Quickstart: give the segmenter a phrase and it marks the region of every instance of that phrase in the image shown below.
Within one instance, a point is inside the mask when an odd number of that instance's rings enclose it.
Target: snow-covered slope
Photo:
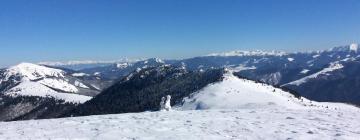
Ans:
[[[298,86],[302,84],[307,82],[308,80],[316,78],[321,75],[327,75],[328,73],[333,71],[336,70],[343,68],[343,65],[338,62],[333,62],[335,63],[331,63],[330,66],[325,68],[320,71],[308,76],[304,77],[300,79],[289,83],[284,86],[289,85],[294,85]]]
[[[195,140],[199,139],[208,140],[217,140],[258,139],[322,139],[357,140],[360,136],[360,121],[357,120],[360,116],[360,111],[344,111],[327,109],[321,110],[312,109],[305,110],[273,108],[271,109],[249,109],[227,110],[186,111],[154,112],[96,116],[65,118],[61,119],[41,120],[24,121],[16,122],[4,122],[0,123],[0,134],[0,139],[9,140],[56,140],[60,139],[83,140],[151,140]]]
[[[19,96],[28,96],[47,97],[52,97],[56,99],[60,99],[65,101],[68,102],[79,103],[83,103],[91,99],[93,97],[88,96],[80,95],[72,93],[66,93],[58,92],[52,89],[47,86],[37,82],[33,82],[27,81],[28,82],[23,82],[16,86],[5,92],[4,95],[16,97]]]
[[[277,89],[271,86],[244,79],[241,79],[235,76],[231,72],[227,72],[224,76],[222,81],[209,85],[198,92],[192,94],[191,97],[184,99],[184,103],[181,108],[182,109],[230,109],[242,108],[265,107],[269,107],[279,105],[288,108],[296,108],[303,107],[299,100],[289,93],[285,92],[280,89]]]
[[[183,110],[192,110],[215,109],[238,109],[261,108],[283,108],[294,109],[317,108],[329,108],[336,109],[340,108],[344,109],[355,108],[355,107],[348,105],[343,104],[325,103],[314,102],[302,97],[296,98],[293,94],[263,83],[258,83],[254,81],[243,79],[241,79],[234,75],[230,72],[225,73],[222,81],[211,84],[201,90],[190,95],[190,97],[185,98],[183,104],[178,107],[178,109]]]
[[[48,67],[29,63],[21,63],[21,64],[11,67],[5,70],[0,76],[0,86],[7,85],[4,89],[5,90],[0,92],[4,95],[15,97],[20,96],[29,96],[48,97],[52,97],[56,99],[65,100],[66,102],[81,103],[91,99],[91,97],[83,95],[78,94],[81,88],[85,88],[85,85],[77,80],[69,80],[73,77],[69,77],[65,71],[58,69]]]
[[[42,66],[29,63],[21,63],[17,65],[9,68],[8,70],[7,68],[5,75],[5,79],[0,79],[4,81],[5,81],[9,79],[12,76],[21,76],[22,78],[21,80],[27,81],[32,80],[37,80],[43,78],[50,77],[63,78],[65,72],[61,70]]]

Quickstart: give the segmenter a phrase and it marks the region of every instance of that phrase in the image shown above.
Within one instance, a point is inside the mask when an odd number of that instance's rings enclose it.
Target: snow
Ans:
[[[15,76],[17,80],[13,81],[14,87],[4,92],[5,95],[12,96],[29,96],[48,97],[52,97],[56,99],[64,100],[66,102],[82,103],[92,98],[91,97],[74,94],[72,93],[77,93],[79,91],[76,85],[83,88],[87,87],[81,83],[77,83],[77,85],[70,84],[68,80],[65,75],[66,73],[60,69],[56,69],[29,63],[22,63],[20,64],[6,69],[5,74],[5,78],[0,80],[0,85],[4,81],[8,81],[10,77]],[[78,76],[83,75],[82,73],[75,73],[72,75]]]
[[[116,68],[122,69],[126,68],[131,65],[128,63],[119,63],[115,65],[118,67]]]
[[[71,93],[75,93],[78,92],[78,89],[73,85],[64,80],[60,79],[55,79],[45,78],[45,79],[38,81],[40,83],[49,87],[50,87],[61,90],[65,92]]]
[[[129,139],[148,140],[162,140],[169,139],[173,140],[192,139],[207,139],[211,140],[234,139],[340,139],[355,140],[360,137],[360,109],[354,106],[338,103],[321,103],[308,100],[304,98],[298,99],[289,93],[265,84],[253,82],[249,80],[241,79],[233,75],[231,70],[224,74],[222,81],[211,84],[207,86],[198,92],[193,93],[189,98],[184,99],[184,104],[174,107],[172,111],[145,112],[139,113],[104,115],[55,119],[22,121],[12,122],[0,122],[0,140],[22,140],[73,139],[90,140],[94,139],[109,140]],[[37,85],[27,85],[33,87],[40,87]],[[31,92],[40,90],[36,89]]]
[[[311,75],[307,76],[295,81],[291,82],[287,84],[284,85],[296,85],[298,86],[304,83],[310,79],[312,79],[316,78],[321,75],[329,75],[329,72],[331,72],[335,70],[342,69],[344,66],[341,64],[337,62],[333,62],[335,63],[331,63],[329,67],[325,68],[322,70],[318,72]]]
[[[233,68],[231,67],[228,68],[235,72],[238,72],[246,70],[252,70],[257,68],[254,66],[249,67],[242,65],[238,65],[238,66]]]
[[[88,74],[84,73],[73,73],[72,76],[77,77],[90,76]]]
[[[47,67],[29,63],[21,63],[21,64],[11,67],[10,68],[6,70],[5,75],[6,75],[4,81],[8,80],[9,77],[15,75],[19,75],[23,77],[23,80],[27,81],[30,80],[35,80],[48,77],[54,77],[63,78],[65,73],[64,71],[57,69]]]
[[[289,62],[290,61],[291,62],[295,60],[294,58],[287,58]]]
[[[57,92],[44,85],[40,83],[28,81],[21,83],[15,87],[5,92],[5,95],[10,96],[16,97],[17,96],[29,96],[48,97],[53,97],[56,99],[61,99],[67,102],[78,103],[83,103],[91,99],[92,97],[82,95],[67,93],[63,93]]]
[[[254,51],[235,51],[220,53],[215,53],[207,55],[205,56],[221,56],[225,57],[232,56],[282,56],[287,55],[287,53],[279,51],[263,51],[258,50]]]
[[[165,63],[162,59],[158,58],[155,58],[155,61],[158,63]]]
[[[203,89],[199,91],[194,93],[189,97],[184,99],[184,104],[178,108],[181,110],[208,109],[231,109],[252,108],[275,107],[281,106],[284,108],[303,108],[306,103],[299,100],[289,93],[283,91],[275,88],[271,86],[260,83],[256,83],[253,81],[244,79],[240,79],[229,72],[224,75],[223,81],[209,85]]]
[[[98,90],[100,90],[102,89],[98,86],[93,84],[91,84],[92,87]]]
[[[187,65],[183,62],[181,62],[181,69],[186,70]]]
[[[239,78],[233,75],[231,70],[230,72],[225,73],[222,81],[211,84],[202,89],[197,92],[193,93],[188,97],[184,98],[182,105],[176,105],[176,110],[197,110],[220,109],[261,109],[265,108],[300,109],[323,109],[325,108],[332,109],[356,110],[359,109],[353,106],[337,103],[317,102],[309,100],[303,97],[297,98],[293,95],[278,88],[265,84],[261,83],[257,83],[253,81]]]
[[[305,74],[309,72],[311,70],[305,69],[304,69],[299,73]]]
[[[357,53],[358,49],[358,44],[354,44],[356,43],[350,45],[350,51],[353,51]]]
[[[263,81],[267,81],[267,83],[271,83],[271,84],[275,85],[279,83],[282,77],[281,73],[279,72],[274,72],[276,73],[272,73],[267,77],[265,78],[267,79],[262,79]]]
[[[347,62],[345,61],[355,61],[356,59],[357,58],[349,57],[351,58],[346,58],[339,61]]]
[[[89,89],[89,87],[78,81],[75,81],[74,85],[75,83],[75,86],[83,88]]]
[[[317,55],[311,56],[314,58],[316,58],[320,56],[318,53]]]
[[[272,109],[240,109],[236,110],[220,110],[192,111],[147,112],[143,113],[121,114],[56,119],[9,122],[0,122],[0,140],[66,140],[92,140],[96,139],[103,140],[183,140],[203,139],[210,140],[253,139],[338,139],[357,140],[360,136],[360,123],[358,119],[360,115],[359,111],[322,110]]]

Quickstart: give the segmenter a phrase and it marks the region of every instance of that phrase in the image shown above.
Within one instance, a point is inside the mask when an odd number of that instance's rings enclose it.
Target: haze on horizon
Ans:
[[[5,0],[0,2],[0,47],[1,51],[0,60],[0,67],[9,66],[21,62],[63,61],[72,60],[117,60],[123,58],[146,58],[155,57],[173,59],[185,58],[217,52],[222,52],[234,50],[271,50],[294,51],[320,50],[353,43],[360,43],[360,0],[292,0],[199,0],[195,1],[189,0],[156,0],[152,1],[142,0],[125,0],[121,1],[113,0],[105,1],[97,0],[93,1],[79,0],[49,0],[45,1],[39,0]]]

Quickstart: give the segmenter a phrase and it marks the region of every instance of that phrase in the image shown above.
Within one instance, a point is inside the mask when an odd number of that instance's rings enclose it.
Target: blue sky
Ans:
[[[354,0],[90,0],[1,0],[0,5],[0,66],[6,66],[15,64],[19,62],[59,61],[74,60],[111,60],[127,57],[131,58],[146,57],[175,58],[184,58],[216,52],[235,50],[252,50],[256,49],[267,50],[302,51],[323,49],[355,42],[360,43],[360,0]]]

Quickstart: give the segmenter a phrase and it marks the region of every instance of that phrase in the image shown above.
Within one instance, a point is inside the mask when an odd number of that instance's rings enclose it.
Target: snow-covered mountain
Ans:
[[[87,76],[86,74],[60,69],[28,63],[23,63],[10,67],[6,69],[0,70],[0,120],[11,120],[25,118],[33,119],[34,118],[48,118],[51,116],[55,117],[56,115],[61,114],[62,110],[66,110],[73,107],[77,106],[77,104],[86,102],[99,93],[100,93],[103,88],[107,87],[107,81],[95,76]]]
[[[123,91],[123,101],[132,100],[124,103],[130,108],[141,110],[152,105],[149,96],[161,98],[158,93],[170,94],[176,97],[172,103],[176,106],[173,111],[163,111],[120,114],[62,118],[58,119],[0,123],[5,126],[0,128],[1,136],[6,139],[28,139],[32,140],[39,139],[105,139],[109,140],[126,139],[296,139],[357,139],[360,135],[360,123],[357,119],[360,115],[360,108],[340,103],[324,103],[314,102],[301,97],[296,97],[290,93],[274,87],[235,76],[230,70],[217,70],[190,72],[186,72],[181,69],[168,66],[162,66],[156,68],[144,69],[134,73],[131,77],[111,88],[103,94],[110,92],[116,94],[124,88],[133,90]],[[213,81],[189,94],[180,93],[176,89],[180,86],[186,89],[192,84],[187,81],[192,81],[194,77],[200,77],[196,80],[205,82],[207,76],[216,77]],[[94,109],[107,110],[111,107],[113,109],[125,109],[116,106],[122,106],[119,100],[121,96],[114,96],[107,98],[107,102],[92,102]],[[175,87],[164,90],[153,88],[165,86],[169,83]],[[135,91],[141,85],[146,87],[150,83],[156,84],[141,91]],[[114,106],[107,106],[108,103],[114,103]],[[180,83],[170,83],[174,80]],[[139,100],[133,97],[143,98]],[[125,97],[132,95],[129,99]],[[140,95],[148,95],[143,97]]]
[[[281,85],[284,87],[295,90],[303,96],[311,99],[319,101],[332,102],[344,102],[353,104],[360,105],[360,96],[359,92],[360,82],[360,76],[358,73],[360,70],[360,62],[358,57],[354,59],[348,59],[340,61],[337,61],[325,67],[319,71],[310,75],[294,81],[287,84]]]
[[[197,110],[220,109],[242,109],[259,108],[263,109],[268,108],[306,109],[307,108],[326,108],[335,109],[340,108],[344,109],[351,108],[356,108],[349,105],[333,103],[318,102],[309,100],[305,98],[279,88],[273,87],[273,86],[246,79],[240,78],[234,75],[232,71],[228,71],[223,74],[222,80],[208,85],[200,90],[191,94],[183,99],[183,102],[177,105],[177,109],[184,110]]]
[[[254,108],[269,108],[269,107],[294,109],[295,108],[331,108],[335,109],[337,105],[324,104],[315,102],[302,97],[298,93],[289,91],[286,89],[277,88],[267,84],[250,80],[234,75],[234,71],[226,69],[212,69],[200,71],[189,71],[181,67],[176,67],[169,65],[165,65],[158,67],[152,67],[133,72],[130,75],[104,91],[88,102],[79,106],[75,109],[63,116],[80,116],[106,114],[153,111],[158,110],[161,97],[168,95],[172,95],[172,103],[178,110],[207,109],[231,109]]]
[[[77,71],[55,66],[49,66],[24,63],[0,71],[0,90],[2,98],[8,103],[15,104],[3,104],[4,109],[12,107],[18,103],[23,107],[37,98],[51,98],[55,100],[63,100],[63,103],[87,103],[67,109],[63,116],[135,112],[139,112],[158,109],[158,103],[162,96],[169,94],[174,96],[172,103],[179,107],[183,105],[189,109],[220,108],[225,104],[222,100],[239,104],[230,104],[236,109],[249,106],[259,107],[270,106],[295,106],[299,104],[305,106],[316,106],[314,101],[308,105],[309,100],[328,102],[342,102],[360,105],[359,87],[360,79],[357,73],[360,69],[360,56],[357,43],[345,46],[337,47],[328,50],[296,53],[289,53],[274,51],[270,52],[258,51],[235,51],[227,53],[222,53],[179,60],[163,60],[156,58],[148,59],[139,61],[109,64],[104,66],[82,69]],[[269,99],[262,103],[252,102],[237,102],[237,99],[252,95],[247,93],[262,93],[253,98]],[[231,70],[236,76],[224,77],[224,68]],[[42,103],[51,104],[55,102],[42,100]],[[206,101],[199,102],[200,99],[214,97]],[[19,96],[25,99],[11,101]],[[228,93],[232,96],[223,97],[224,93]],[[203,93],[212,92],[211,96]],[[268,96],[276,94],[285,96]],[[287,100],[295,102],[280,102]],[[242,89],[238,89],[239,85]]]
[[[21,64],[11,67],[5,70],[1,74],[0,80],[0,84],[2,87],[2,94],[8,96],[31,96],[46,97],[50,96],[60,100],[64,100],[68,102],[82,103],[90,99],[91,99],[91,96],[81,95],[81,90],[87,90],[90,92],[101,92],[96,90],[90,85],[88,85],[81,80],[73,77],[68,76],[66,72],[62,70],[47,67],[29,63],[21,63]]]
[[[136,70],[131,73],[89,101],[79,106],[79,107],[64,116],[72,116],[102,114],[124,113],[131,112],[140,112],[148,110],[157,110],[161,97],[167,94],[172,94],[174,99],[180,99],[185,95],[193,92],[211,82],[219,79],[221,71],[220,70],[216,70],[205,72],[189,72],[180,67],[175,67],[168,65],[163,65],[159,66],[149,67]],[[182,100],[173,100],[178,102]]]
[[[219,53],[213,53],[205,56],[219,56],[223,57],[240,56],[280,56],[289,55],[285,52],[279,51],[266,51],[257,50],[253,51],[234,51]]]
[[[191,110],[214,109],[231,109],[254,108],[266,108],[270,107],[293,108],[301,108],[312,105],[308,99],[302,98],[297,98],[293,95],[280,89],[274,87],[263,83],[258,83],[254,81],[239,78],[231,72],[228,72],[223,75],[223,80],[209,85],[185,98],[180,108],[183,110]]]
[[[316,75],[332,69],[332,64],[340,64],[335,66],[340,66],[344,62],[355,62],[360,58],[360,54],[358,51],[358,44],[352,44],[319,51],[314,51],[289,53],[278,51],[235,51],[222,53],[218,53],[197,57],[180,60],[168,60],[164,61],[156,58],[149,59],[141,61],[118,63],[100,67],[96,67],[79,70],[88,75],[96,75],[105,78],[115,80],[123,78],[129,75],[131,72],[149,67],[165,65],[170,65],[183,68],[189,71],[202,71],[212,69],[227,68],[236,72],[237,74],[250,79],[259,81],[276,86],[287,85],[299,81],[304,82],[308,80],[302,80]],[[349,97],[340,97],[336,94],[340,91],[346,91],[345,87],[335,86],[338,88],[330,91],[325,88],[321,88],[314,86],[320,84],[315,84],[311,89],[321,89],[310,93],[303,93],[309,86],[305,88],[303,84],[296,87],[292,86],[283,86],[295,91],[304,96],[310,99],[320,101],[342,102],[360,105],[360,96],[354,92],[349,92],[351,94],[341,93],[341,96],[351,96]],[[342,70],[335,75],[339,78],[345,75],[355,74],[357,73],[349,71],[348,74],[341,74]],[[352,83],[348,82],[348,87],[359,87],[356,82]],[[317,97],[322,96],[327,99],[325,101]],[[343,77],[343,79],[350,79],[350,77]],[[322,80],[323,84],[328,80]],[[351,88],[353,89],[360,90],[359,88]]]
[[[120,79],[126,76],[132,72],[138,69],[142,69],[150,67],[159,66],[160,66],[168,62],[158,58],[151,58],[149,59],[134,61],[119,62],[104,66],[98,67],[88,68],[80,70],[81,71],[90,75],[99,75],[105,78],[112,79],[117,80],[115,79]]]
[[[322,73],[326,73],[326,75],[333,75],[331,79],[343,79],[336,82],[330,79],[323,78],[318,84],[308,84],[300,85],[296,87],[292,86],[284,86],[297,92],[301,95],[305,96],[310,99],[319,101],[342,102],[360,105],[360,95],[355,91],[360,90],[358,83],[351,75],[358,75],[354,70],[359,65],[356,65],[360,57],[360,53],[358,51],[358,44],[352,44],[350,45],[342,46],[320,51],[290,53],[278,52],[274,51],[270,52],[258,51],[236,51],[225,53],[221,53],[181,60],[172,64],[178,66],[185,65],[188,70],[202,70],[225,67],[234,70],[238,74],[249,79],[261,81],[275,86],[286,85],[291,83],[313,81],[304,79],[318,79],[317,75],[322,75]],[[343,63],[347,63],[347,67],[352,67],[348,70],[342,70]],[[321,83],[330,87],[337,87],[330,90],[325,86],[321,86]],[[343,82],[347,79],[354,79],[353,82]],[[337,74],[333,74],[333,69],[341,69],[339,70],[335,70]],[[317,90],[307,90],[310,89],[319,89]],[[343,86],[335,86],[337,85],[345,85]],[[348,89],[353,86],[350,91]]]

